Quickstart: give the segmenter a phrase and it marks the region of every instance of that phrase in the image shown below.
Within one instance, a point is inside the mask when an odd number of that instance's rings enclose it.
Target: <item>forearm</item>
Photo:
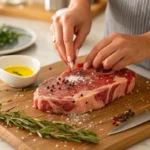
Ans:
[[[146,33],[145,33],[139,36],[142,36],[144,40],[148,50],[148,54],[147,55],[149,59],[150,57],[150,31]]]
[[[86,8],[90,10],[90,0],[71,0],[69,6],[70,8],[75,7],[81,7]]]

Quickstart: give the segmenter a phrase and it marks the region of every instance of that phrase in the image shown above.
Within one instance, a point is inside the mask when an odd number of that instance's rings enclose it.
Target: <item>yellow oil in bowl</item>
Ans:
[[[24,77],[29,76],[33,74],[34,74],[33,70],[25,66],[11,66],[4,68],[4,70],[12,74],[19,76],[23,76]]]

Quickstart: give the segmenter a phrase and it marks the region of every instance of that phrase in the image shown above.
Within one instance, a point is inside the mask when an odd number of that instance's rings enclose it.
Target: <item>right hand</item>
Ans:
[[[73,65],[76,59],[77,55],[78,52],[84,41],[90,30],[91,26],[91,20],[90,7],[88,8],[84,8],[84,6],[77,6],[73,8],[68,8],[68,10],[64,13],[61,15],[56,17],[53,22],[51,28],[53,35],[54,36],[56,40],[53,44],[59,55],[64,62],[69,65],[73,67]],[[75,40],[73,40],[74,35],[76,35],[76,36]]]

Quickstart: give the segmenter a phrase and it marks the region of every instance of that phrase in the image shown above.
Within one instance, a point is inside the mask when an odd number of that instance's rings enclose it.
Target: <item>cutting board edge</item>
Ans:
[[[0,126],[0,132],[1,130],[0,138],[1,138],[11,145],[11,146],[15,148],[18,147],[17,149],[26,150],[34,150],[31,148],[26,144],[22,142],[22,140],[17,137],[10,132],[6,130],[6,128],[1,125]],[[13,138],[13,141],[15,138],[16,143],[11,142]]]
[[[109,147],[108,147],[103,150],[112,150],[112,147],[115,147],[115,150],[122,150],[122,148],[126,149],[134,145],[134,144],[138,144],[137,143],[149,138],[150,138],[150,127],[149,125],[146,129],[148,130],[142,130],[141,132],[137,132],[137,133],[131,136],[130,135],[130,139],[128,138],[123,139],[129,144],[127,144],[123,143],[125,144],[122,143],[117,145],[116,143],[115,143]],[[136,137],[140,134],[141,135],[139,139],[138,140],[136,139],[135,141],[135,135]],[[141,127],[143,126],[141,125],[140,125]],[[144,123],[147,124],[149,123]],[[143,133],[144,131],[144,135]]]

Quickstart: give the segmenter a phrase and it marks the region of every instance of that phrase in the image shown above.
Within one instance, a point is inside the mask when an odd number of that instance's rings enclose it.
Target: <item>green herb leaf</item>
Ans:
[[[13,74],[15,74],[19,76],[24,76],[22,74],[16,71],[13,71]]]
[[[33,118],[24,114],[23,110],[15,111],[12,112],[11,110],[15,108],[14,107],[9,109],[6,111],[0,111],[0,120],[5,122],[8,126],[14,125],[22,129],[28,130],[29,131],[33,133],[35,133],[39,136],[43,138],[54,138],[62,140],[72,141],[79,142],[84,141],[94,143],[98,143],[99,140],[96,134],[96,133],[93,132],[82,128],[78,128],[73,125],[69,124],[67,124],[64,122],[56,121],[42,120],[35,118]]]
[[[6,44],[10,44],[18,41],[19,37],[27,35],[25,34],[16,32],[12,30],[9,26],[3,25],[0,27],[0,47],[2,47],[6,45]]]

